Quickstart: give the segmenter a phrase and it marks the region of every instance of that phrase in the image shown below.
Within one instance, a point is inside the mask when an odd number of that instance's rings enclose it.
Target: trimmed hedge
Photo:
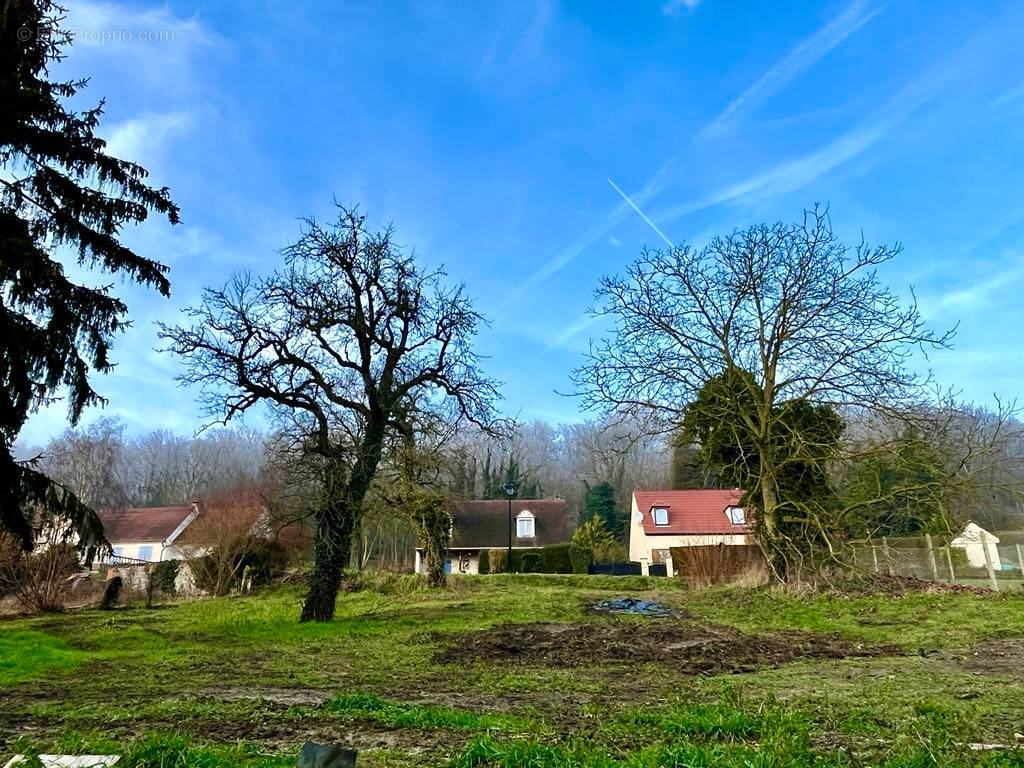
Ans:
[[[533,551],[531,552],[525,552],[521,555],[518,571],[525,573],[534,573],[551,572],[542,570],[543,560],[540,552]]]
[[[571,568],[571,572],[575,574],[588,574],[590,566],[594,559],[593,552],[590,548],[574,545],[570,545],[569,550],[569,556]]]
[[[570,553],[572,545],[568,544],[544,546],[540,551],[543,572],[547,573],[566,574],[573,572],[573,568]]]
[[[586,573],[586,565],[593,559],[589,550],[585,550],[587,561],[582,571],[575,571],[570,551],[575,547],[568,544],[558,544],[544,547],[512,550],[512,572],[527,573],[548,573],[557,574]],[[479,560],[478,573],[483,575],[508,572],[507,562],[508,556],[507,548],[494,548],[481,550]]]

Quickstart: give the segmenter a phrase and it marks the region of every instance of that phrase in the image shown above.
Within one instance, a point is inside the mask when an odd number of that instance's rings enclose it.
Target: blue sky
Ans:
[[[222,284],[233,270],[268,271],[279,263],[278,249],[297,237],[299,216],[330,217],[332,199],[360,204],[375,224],[395,223],[401,241],[466,284],[493,325],[479,339],[489,373],[505,381],[505,410],[524,419],[573,420],[581,417],[575,401],[555,393],[570,389],[568,375],[601,326],[586,319],[598,275],[618,271],[645,246],[663,244],[655,229],[624,201],[609,179],[671,240],[701,243],[711,235],[760,221],[792,220],[817,201],[830,204],[834,225],[846,239],[904,243],[904,254],[882,277],[904,293],[914,286],[924,315],[938,331],[960,322],[955,350],[934,355],[927,363],[941,381],[979,402],[1021,395],[1024,267],[1024,59],[1019,54],[1024,8],[1020,3],[889,2],[753,3],[736,0],[656,0],[631,3],[524,0],[503,3],[275,2],[107,3],[69,1],[78,41],[56,76],[90,75],[87,101],[105,96],[109,105],[102,128],[114,152],[143,163],[183,208],[180,227],[155,220],[125,235],[138,250],[171,265],[171,300],[123,284],[135,325],[116,345],[117,370],[96,382],[114,414],[136,431],[163,428],[189,433],[203,423],[191,392],[175,385],[176,361],[158,353],[154,320],[173,321],[206,285]],[[21,438],[35,444],[64,429],[64,409],[55,405],[33,416]]]

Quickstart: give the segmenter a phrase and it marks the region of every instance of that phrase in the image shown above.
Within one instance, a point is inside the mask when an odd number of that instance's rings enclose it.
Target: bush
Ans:
[[[151,582],[154,588],[166,594],[175,594],[175,583],[181,560],[172,559],[159,562],[153,566],[150,574]]]
[[[524,552],[521,556],[518,571],[524,573],[539,573],[544,572],[542,569],[542,556],[540,552]]]
[[[570,553],[572,546],[568,544],[562,544],[560,545],[550,545],[542,548],[540,553],[542,562],[542,572],[547,573],[564,574],[573,573],[573,568]]]
[[[478,559],[478,573],[482,575],[490,574],[490,550],[481,550]]]
[[[254,586],[268,584],[281,576],[288,564],[288,554],[283,545],[274,540],[260,540],[255,542],[249,550],[241,559],[241,572],[247,567],[251,568],[252,582]]]
[[[220,596],[225,595],[238,586],[248,566],[253,586],[265,585],[277,578],[283,573],[288,561],[287,551],[280,543],[254,536],[245,536],[217,545],[208,553],[190,560],[197,587],[212,594]]]
[[[30,553],[22,551],[20,540],[12,535],[0,533],[0,594],[12,594],[24,608],[34,612],[58,612],[63,610],[65,601],[72,584],[70,577],[80,569],[75,548],[69,544],[55,544],[39,551]]]
[[[590,565],[593,561],[593,551],[589,548],[576,545],[570,545],[569,550],[569,555],[572,573],[577,574],[588,574]]]
[[[119,575],[115,575],[106,582],[104,592],[99,607],[103,610],[110,610],[115,607],[120,597],[124,584],[123,578]]]
[[[582,524],[577,528],[573,535],[572,543],[577,546],[589,548],[593,555],[593,561],[599,563],[610,563],[626,561],[628,557],[624,547],[606,527],[600,517],[593,517]]]
[[[506,550],[498,549],[493,549],[488,551],[489,569],[490,573],[500,573],[508,571],[507,554]]]

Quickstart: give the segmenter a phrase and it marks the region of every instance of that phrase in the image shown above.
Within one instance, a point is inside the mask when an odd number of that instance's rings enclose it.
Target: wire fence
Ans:
[[[979,528],[975,530],[968,530],[956,537],[943,539],[926,535],[919,537],[882,537],[854,547],[852,553],[859,567],[882,574],[989,587],[998,590],[1024,585],[1024,532],[1002,532],[990,533]]]

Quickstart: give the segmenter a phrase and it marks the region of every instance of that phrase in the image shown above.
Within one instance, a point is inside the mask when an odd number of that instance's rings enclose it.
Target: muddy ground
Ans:
[[[1019,680],[1024,680],[1024,636],[1009,636],[988,639],[964,651],[948,652],[941,655],[956,666],[981,675],[994,675],[1014,677]]]
[[[726,626],[693,622],[659,621],[641,623],[610,621],[609,622],[505,624],[455,637],[438,637],[447,644],[433,657],[436,663],[469,664],[479,661],[519,662],[565,667],[599,664],[669,663],[683,674],[712,675],[752,671],[775,666],[798,659],[831,659],[903,655],[903,651],[895,645],[875,646],[855,643],[834,635],[797,631],[782,631],[763,634],[747,634]]]

